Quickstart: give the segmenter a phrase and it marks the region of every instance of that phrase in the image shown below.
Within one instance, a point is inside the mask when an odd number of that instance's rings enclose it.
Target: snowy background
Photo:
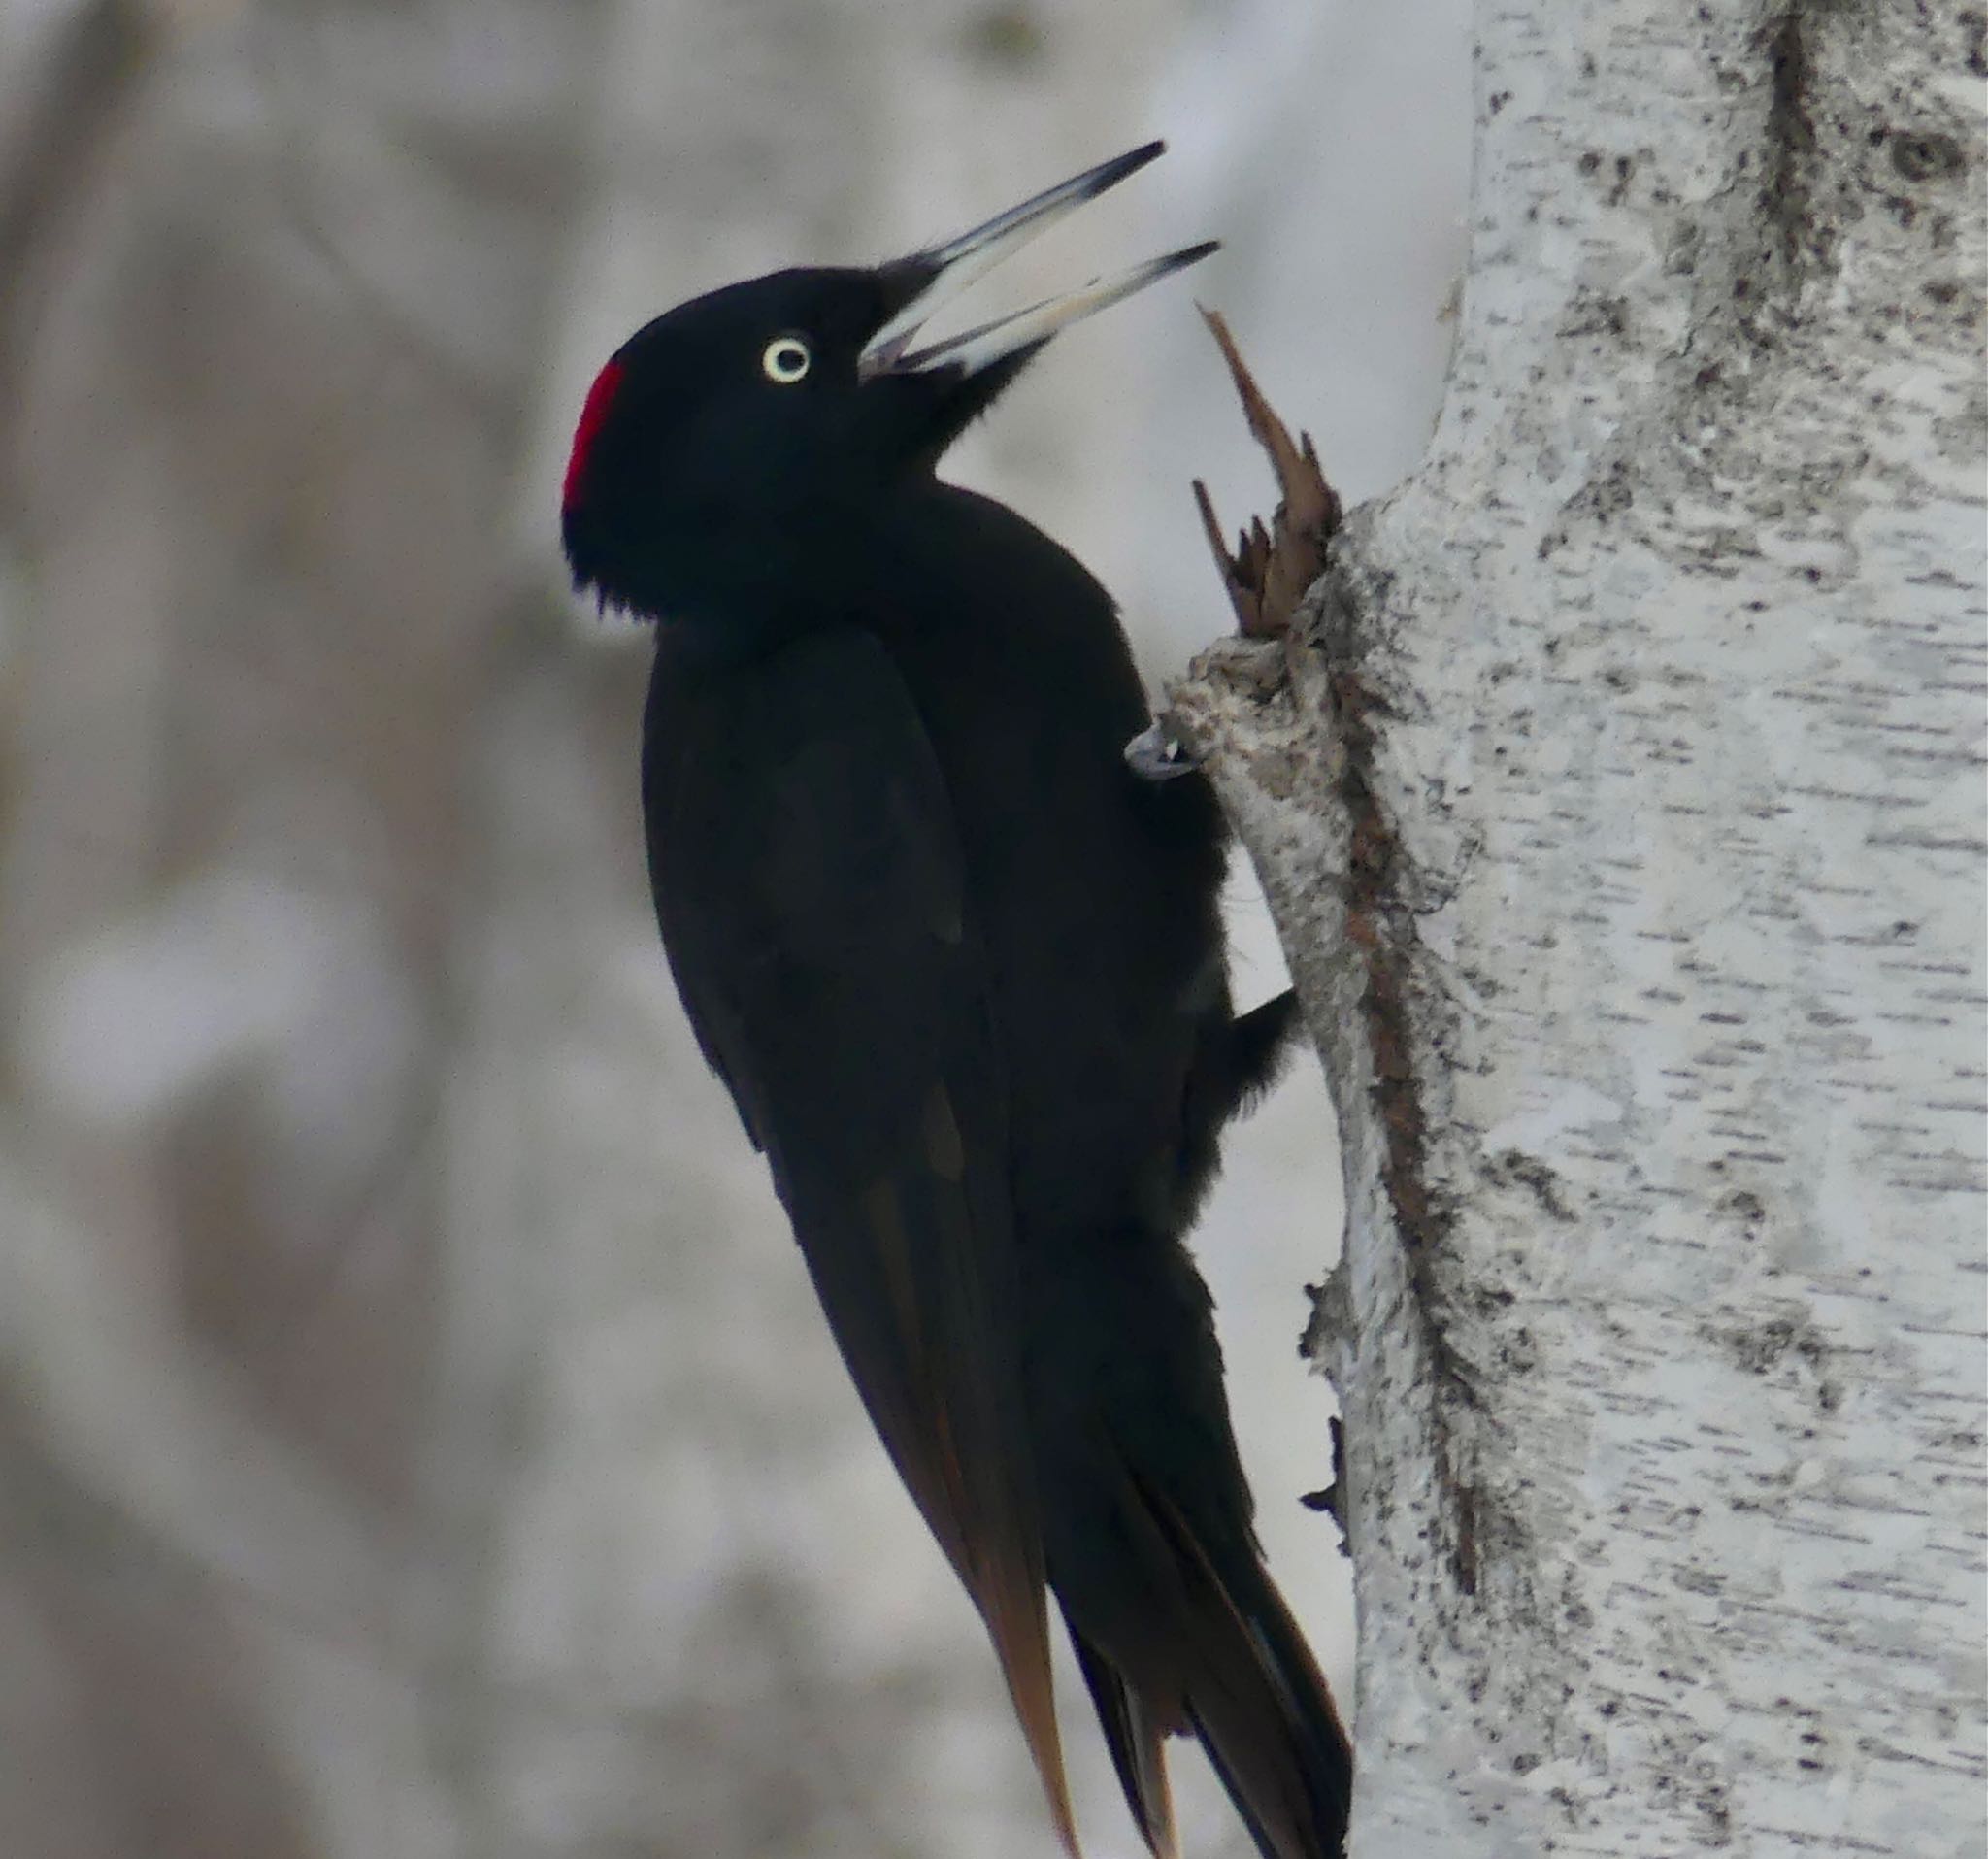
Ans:
[[[1185,484],[1202,474],[1233,525],[1267,493],[1192,300],[1223,307],[1270,392],[1356,499],[1410,467],[1435,416],[1463,247],[1470,74],[1464,0],[1374,9],[1282,0],[0,0],[0,1853],[19,1859],[987,1859],[1052,1849],[983,1637],[858,1413],[758,1166],[679,1021],[643,891],[634,773],[643,641],[579,612],[562,589],[551,522],[568,427],[590,372],[629,328],[674,300],[779,263],[878,258],[947,232],[1155,133],[1170,156],[981,287],[997,308],[1191,239],[1221,237],[1218,259],[1061,340],[954,460],[1072,546],[1117,594],[1155,681],[1226,623]],[[1346,1586],[1331,1525],[1297,1501],[1328,1480],[1328,1393],[1296,1357],[1305,1299],[1337,1249],[1337,1176],[1322,1087],[1305,1066],[1231,1145],[1228,1177],[1200,1235],[1273,1563],[1339,1682],[1351,1692]],[[1065,1724],[1091,1859],[1136,1851],[1079,1692]],[[1177,1757],[1189,1851],[1241,1859],[1234,1820],[1185,1750]],[[1240,993],[1273,992],[1282,971],[1239,873]]]

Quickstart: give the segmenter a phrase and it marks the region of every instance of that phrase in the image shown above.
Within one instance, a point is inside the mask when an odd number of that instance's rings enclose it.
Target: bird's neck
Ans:
[[[905,580],[921,578],[930,567],[906,538],[922,537],[951,520],[960,492],[928,478],[905,485],[898,494],[857,506],[824,506],[818,522],[792,521],[719,553],[708,548],[685,553],[683,559],[702,564],[706,579],[670,574],[667,596],[642,605],[672,635],[674,649],[692,662],[742,662],[765,655],[812,633],[862,618],[903,592]]]

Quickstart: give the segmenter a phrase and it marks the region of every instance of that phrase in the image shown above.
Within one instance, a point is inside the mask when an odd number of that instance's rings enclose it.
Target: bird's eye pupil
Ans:
[[[807,344],[797,337],[781,336],[770,343],[762,353],[762,367],[769,380],[780,384],[792,384],[806,377],[812,363],[812,355]]]

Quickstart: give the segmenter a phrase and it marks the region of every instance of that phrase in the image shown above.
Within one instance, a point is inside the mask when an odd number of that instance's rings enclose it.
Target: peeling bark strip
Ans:
[[[1454,1579],[1466,1595],[1476,1588],[1476,1505],[1446,1412],[1454,1400],[1471,1400],[1471,1384],[1434,1311],[1439,1299],[1433,1269],[1446,1211],[1430,1195],[1422,1168],[1426,1121],[1413,1062],[1415,1046],[1407,1015],[1408,954],[1415,930],[1396,871],[1398,841],[1376,799],[1371,777],[1375,738],[1368,716],[1379,702],[1359,676],[1359,651],[1342,610],[1329,600],[1313,608],[1306,627],[1299,603],[1327,568],[1332,542],[1342,521],[1342,503],[1325,479],[1309,432],[1295,441],[1248,370],[1222,316],[1202,312],[1229,369],[1248,425],[1270,461],[1280,493],[1271,522],[1253,518],[1230,555],[1204,483],[1193,486],[1210,547],[1244,638],[1283,638],[1291,650],[1318,652],[1326,701],[1316,720],[1335,737],[1336,800],[1348,827],[1342,880],[1346,911],[1342,933],[1363,975],[1357,997],[1367,1044],[1361,1070],[1381,1139],[1380,1184],[1392,1212],[1432,1375],[1432,1424],[1441,1489],[1448,1499],[1444,1534]]]
[[[1547,12],[1506,1],[1483,15],[1474,242],[1449,405],[1416,479],[1347,519],[1283,640],[1218,646],[1175,694],[1175,725],[1201,756],[1263,878],[1335,1095],[1347,1182],[1348,1249],[1311,1330],[1344,1400],[1347,1475],[1339,1489],[1362,1602],[1355,1856],[1860,1852],[1979,1859],[1984,1830],[1981,1228],[1984,1193],[1983,656],[1984,224],[1979,16],[1937,9],[1579,4]],[[1277,554],[1275,521],[1222,565],[1240,624],[1255,633]],[[1268,410],[1238,374],[1254,428]]]

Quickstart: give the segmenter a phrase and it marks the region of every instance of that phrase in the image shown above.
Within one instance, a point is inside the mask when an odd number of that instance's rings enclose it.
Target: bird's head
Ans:
[[[598,374],[580,414],[561,501],[564,545],[577,585],[638,614],[662,617],[751,607],[828,570],[839,542],[898,486],[930,474],[942,453],[1060,328],[1214,250],[1212,243],[1184,249],[958,335],[921,344],[918,334],[935,312],[1029,238],[1154,158],[1164,146],[1155,142],[1076,178],[940,246],[873,269],[793,269],[717,290],[669,311],[630,338]]]

